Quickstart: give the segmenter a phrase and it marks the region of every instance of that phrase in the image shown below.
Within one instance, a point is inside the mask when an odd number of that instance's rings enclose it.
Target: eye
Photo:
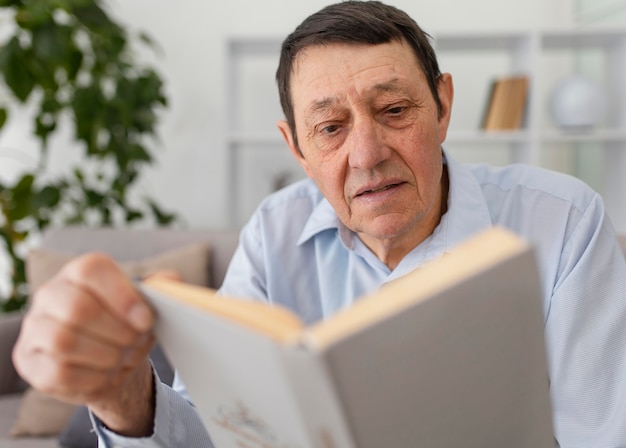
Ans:
[[[339,125],[335,124],[331,124],[333,125],[328,125],[323,127],[320,129],[320,133],[328,135],[331,134],[335,133],[339,129]]]
[[[398,115],[402,113],[406,108],[407,107],[401,106],[394,106],[387,109],[387,113],[391,114],[392,115]]]

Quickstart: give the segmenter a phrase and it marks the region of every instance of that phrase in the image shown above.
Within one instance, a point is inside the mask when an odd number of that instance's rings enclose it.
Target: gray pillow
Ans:
[[[17,373],[11,360],[11,354],[19,333],[22,319],[23,316],[21,312],[10,312],[12,313],[0,314],[0,360],[3,360],[0,364],[0,395],[16,393],[24,390],[26,386]]]

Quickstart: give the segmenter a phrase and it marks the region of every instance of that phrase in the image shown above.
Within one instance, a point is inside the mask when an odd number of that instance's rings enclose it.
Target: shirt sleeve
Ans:
[[[561,447],[626,447],[626,262],[611,225],[605,215],[600,198],[588,208],[564,245],[559,265],[559,271],[547,315],[545,332],[550,370],[550,381],[556,438]]]
[[[186,395],[183,384],[179,381],[174,384],[183,389],[179,392],[162,383],[153,368],[155,379],[156,407],[154,428],[152,436],[140,438],[124,437],[109,430],[94,414],[90,413],[93,426],[98,437],[98,446],[102,448],[214,448],[212,442],[192,404],[185,399]]]

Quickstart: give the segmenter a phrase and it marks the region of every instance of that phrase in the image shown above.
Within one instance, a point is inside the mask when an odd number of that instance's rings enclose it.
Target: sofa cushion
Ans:
[[[194,244],[182,248],[162,253],[146,259],[134,261],[126,261],[119,264],[122,269],[129,277],[142,277],[160,269],[169,269],[178,271],[185,281],[194,284],[205,285],[209,284],[210,260],[210,247],[206,244]],[[52,434],[57,435],[66,427],[71,416],[78,407],[74,405],[69,405],[44,394],[29,390],[25,399],[21,402],[17,420],[14,425],[14,434],[18,436]],[[27,275],[31,291],[35,291],[58,272],[68,262],[73,259],[74,255],[42,249],[33,249],[27,257]],[[157,346],[150,355],[160,377],[164,380],[173,376],[173,370],[162,356]],[[69,433],[76,434],[90,430],[90,426],[86,428],[75,428]],[[38,415],[36,421],[27,417],[31,415]],[[66,412],[69,406],[71,412]]]
[[[210,284],[210,247],[205,244],[193,244],[178,249],[165,252],[142,260],[126,261],[119,263],[123,271],[132,278],[141,277],[160,269],[174,269],[181,274],[185,282],[205,286]],[[43,249],[33,249],[28,253],[26,269],[30,291],[35,291],[44,283],[59,272],[66,263],[73,259],[76,255]]]
[[[49,436],[58,434],[59,430],[65,426],[75,409],[75,405],[61,402],[52,397],[42,393],[29,387],[23,395],[19,408],[16,421],[11,429],[11,435],[15,437],[24,436]]]
[[[0,359],[5,360],[11,360],[11,354],[19,333],[22,319],[22,313],[18,312],[13,312],[0,315]],[[24,387],[12,363],[7,361],[6,363],[0,363],[0,395],[15,393],[22,391]]]

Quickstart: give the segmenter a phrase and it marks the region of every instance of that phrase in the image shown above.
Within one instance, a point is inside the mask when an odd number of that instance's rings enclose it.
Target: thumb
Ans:
[[[61,273],[68,281],[85,290],[100,302],[116,317],[126,322],[138,332],[148,331],[154,324],[154,313],[141,294],[137,291],[132,282],[122,271],[115,261],[109,255],[94,253],[78,257],[69,262],[63,269]]]
[[[165,269],[160,269],[149,273],[145,278],[161,278],[181,282],[185,281],[182,276],[179,272],[175,270]]]

